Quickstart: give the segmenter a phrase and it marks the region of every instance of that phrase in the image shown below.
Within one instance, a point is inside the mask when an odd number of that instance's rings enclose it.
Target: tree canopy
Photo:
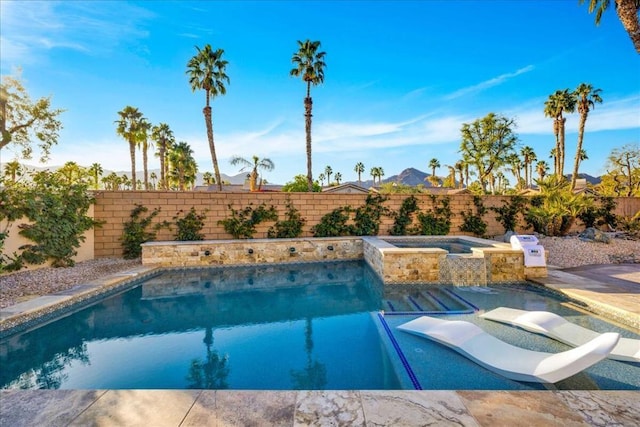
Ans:
[[[496,169],[502,165],[513,151],[518,139],[514,131],[516,125],[514,120],[490,112],[488,115],[469,124],[465,123],[461,129],[462,139],[460,150],[465,161],[476,168],[479,180],[484,191],[486,191],[488,176]]]
[[[64,110],[51,108],[51,97],[43,97],[33,102],[19,79],[9,76],[5,76],[0,85],[0,130],[2,137],[0,144],[0,151],[10,144],[18,148],[23,158],[30,159],[33,153],[33,144],[37,139],[37,144],[41,151],[40,161],[45,162],[49,157],[51,147],[57,143],[62,124],[58,117]]]

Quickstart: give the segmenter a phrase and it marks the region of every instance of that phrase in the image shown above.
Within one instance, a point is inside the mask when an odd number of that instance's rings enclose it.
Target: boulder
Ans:
[[[584,241],[589,241],[605,243],[610,243],[610,237],[604,232],[598,229],[593,227],[589,227],[579,234],[579,238]]]

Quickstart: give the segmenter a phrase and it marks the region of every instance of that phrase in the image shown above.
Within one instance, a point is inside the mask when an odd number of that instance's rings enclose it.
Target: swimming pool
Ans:
[[[505,380],[481,368],[454,352],[430,342],[396,331],[395,327],[416,314],[380,314],[391,295],[364,261],[170,270],[135,284],[132,289],[33,330],[10,336],[0,342],[0,388],[92,389],[212,388],[249,389],[540,389],[540,385]],[[484,288],[446,288],[474,306],[489,309],[504,305],[526,309],[549,309],[595,330],[616,330],[630,337],[637,336],[564,306],[562,301],[520,285]],[[632,389],[640,387],[640,367],[632,364],[606,360],[560,386],[568,388]],[[439,315],[445,318],[455,317],[479,323],[486,330],[514,344],[549,351],[561,351],[567,347],[548,339],[478,318],[476,312],[452,315],[453,310],[443,309]]]

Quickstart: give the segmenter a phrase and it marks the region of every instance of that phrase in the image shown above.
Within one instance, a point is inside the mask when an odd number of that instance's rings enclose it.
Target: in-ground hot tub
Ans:
[[[446,250],[450,254],[472,254],[472,248],[487,248],[497,246],[504,246],[497,242],[493,242],[483,239],[471,238],[464,236],[455,237],[443,236],[399,236],[395,237],[385,237],[381,240],[390,243],[394,246],[400,248],[438,248]]]
[[[527,278],[546,276],[546,268],[525,268],[522,250],[512,248],[511,244],[467,236],[384,236],[380,237],[363,237],[364,247],[364,258],[387,284],[418,284],[423,283],[465,285],[485,285],[491,283],[504,283],[521,281]]]

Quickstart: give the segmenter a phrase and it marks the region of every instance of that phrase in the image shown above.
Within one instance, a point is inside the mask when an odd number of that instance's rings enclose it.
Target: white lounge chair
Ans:
[[[580,346],[600,335],[596,332],[570,322],[558,315],[547,311],[527,311],[504,307],[500,307],[481,315],[482,318],[519,327],[528,331],[541,334],[557,340],[571,346]],[[640,340],[621,337],[618,343],[607,357],[616,360],[635,362],[640,362]]]
[[[507,343],[487,333],[475,324],[464,321],[451,321],[423,316],[396,327],[400,330],[430,339],[449,347],[484,367],[505,377],[518,381],[555,383],[578,373],[605,358],[618,342],[619,333],[606,333],[579,347],[556,354],[528,350]]]

